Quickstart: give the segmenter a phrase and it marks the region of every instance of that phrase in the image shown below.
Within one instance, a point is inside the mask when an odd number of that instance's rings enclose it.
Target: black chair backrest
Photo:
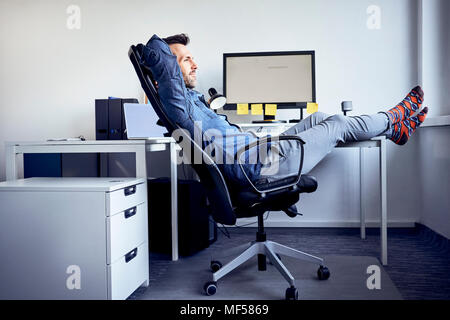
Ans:
[[[209,156],[192,138],[187,132],[176,123],[173,123],[167,115],[156,90],[153,84],[153,77],[150,70],[143,64],[138,48],[134,45],[130,47],[128,54],[137,74],[143,89],[157,115],[168,131],[170,135],[176,130],[177,135],[182,139],[186,139],[182,145],[190,145],[192,149],[183,151],[184,155],[192,155],[198,152],[202,155],[202,164],[193,163],[192,159],[189,159],[192,166],[198,175],[202,184],[206,190],[210,206],[212,210],[211,214],[216,222],[229,225],[235,224],[236,218],[226,183],[218,167]]]

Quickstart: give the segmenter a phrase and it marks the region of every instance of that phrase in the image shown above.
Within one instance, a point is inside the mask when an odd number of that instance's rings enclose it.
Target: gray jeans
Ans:
[[[304,157],[302,173],[306,174],[312,170],[327,154],[331,152],[336,145],[341,142],[350,142],[367,140],[380,135],[387,135],[389,138],[391,134],[391,127],[389,119],[385,113],[379,113],[372,115],[351,116],[335,115],[330,115],[320,112],[316,112],[301,121],[289,129],[282,133],[282,135],[296,135],[304,141]],[[294,155],[300,153],[298,143],[290,141],[280,141],[281,151],[284,155],[280,162],[278,177],[289,175],[298,171],[299,161],[299,157]]]

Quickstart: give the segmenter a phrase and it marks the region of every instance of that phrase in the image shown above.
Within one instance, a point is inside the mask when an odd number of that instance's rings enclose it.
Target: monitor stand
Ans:
[[[271,115],[265,115],[264,113],[264,117],[263,120],[256,120],[252,121],[252,123],[256,124],[260,124],[277,123],[285,123],[288,121],[282,120],[275,120],[275,116]]]
[[[252,122],[252,123],[256,124],[260,124],[277,123],[287,123],[287,121],[283,120],[255,120],[253,121]]]
[[[289,123],[297,123],[301,121],[302,119],[303,121],[303,108],[307,106],[301,106],[303,105],[299,103],[298,105],[300,108],[300,119],[291,119],[290,118]]]

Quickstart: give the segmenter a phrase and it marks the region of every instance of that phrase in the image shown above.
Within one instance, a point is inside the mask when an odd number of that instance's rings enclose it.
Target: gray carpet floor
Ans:
[[[205,295],[202,291],[202,287],[205,282],[210,280],[211,274],[209,267],[209,249],[199,254],[184,258],[167,266],[165,273],[150,283],[149,287],[140,294],[135,294],[134,299],[147,300],[206,300],[280,300],[284,299],[288,284],[275,267],[268,263],[266,271],[258,271],[256,256],[218,281],[218,292],[212,296]],[[355,300],[361,299],[366,300],[381,299],[385,300],[402,299],[400,294],[376,258],[360,256],[337,256],[332,255],[324,257],[327,267],[331,270],[332,276],[327,280],[319,281],[316,274],[318,265],[282,256],[282,261],[291,273],[295,277],[300,299],[315,300],[344,300],[348,299]],[[375,289],[369,290],[366,284],[368,276],[367,267],[373,265],[380,266],[381,273],[380,290]]]
[[[359,229],[353,228],[266,228],[268,239],[325,258],[331,272],[331,278],[325,281],[318,281],[315,277],[316,266],[286,258],[282,260],[297,280],[297,285],[301,299],[389,299],[424,300],[433,299],[446,300],[450,299],[450,241],[419,224],[414,228],[388,228],[388,266],[382,267],[382,289],[378,291],[364,292],[365,281],[368,276],[363,268],[370,264],[380,264],[378,260],[380,249],[378,228],[367,228],[367,237],[364,241],[359,238]],[[248,299],[282,299],[288,284],[277,271],[270,268],[265,272],[256,272],[255,261],[251,261],[220,280],[217,293],[213,298],[202,295],[202,285],[210,277],[209,260],[225,249],[254,240],[256,228],[228,228],[230,239],[219,232],[217,241],[208,248],[188,257],[181,257],[179,261],[172,262],[167,255],[151,253],[150,266],[150,287],[137,289],[130,299],[182,299],[236,299],[236,282],[245,281],[245,287],[238,292]],[[244,294],[247,287],[250,294],[255,290],[259,291],[257,297]],[[353,280],[349,283],[342,280],[352,273]],[[322,286],[329,286],[332,290],[323,290],[317,296],[317,290],[321,290]],[[276,287],[274,290],[264,290],[269,283]],[[358,268],[364,271],[362,277],[360,271],[355,272]],[[340,282],[341,288],[333,287]],[[244,278],[243,273],[247,274],[248,281]],[[193,270],[188,273],[182,270]],[[381,293],[387,294],[380,298]],[[359,274],[360,278],[354,275]]]

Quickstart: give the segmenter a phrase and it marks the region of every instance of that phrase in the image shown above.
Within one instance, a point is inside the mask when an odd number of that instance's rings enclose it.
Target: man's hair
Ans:
[[[186,46],[190,41],[190,40],[187,34],[182,33],[180,34],[179,34],[167,37],[162,39],[163,40],[169,45],[172,44],[181,44]]]

